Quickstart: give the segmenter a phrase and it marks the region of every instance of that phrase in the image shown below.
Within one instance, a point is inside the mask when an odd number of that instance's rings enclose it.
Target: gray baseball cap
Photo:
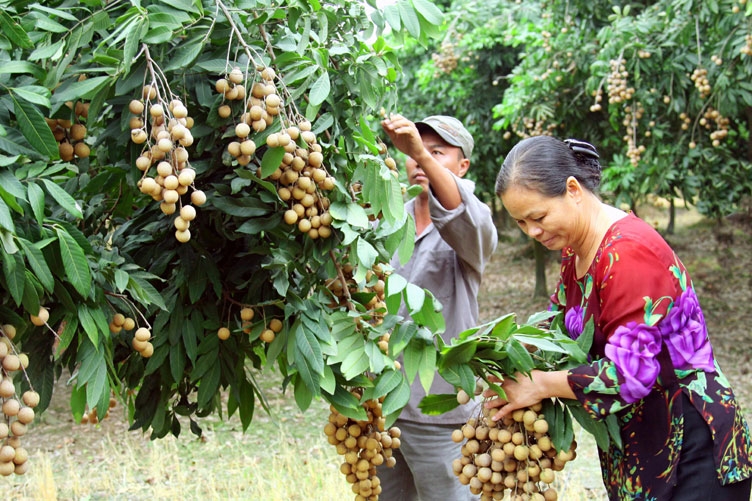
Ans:
[[[461,148],[465,157],[470,159],[474,145],[474,140],[470,134],[459,120],[451,116],[439,115],[433,115],[415,123],[420,131],[422,125],[431,129],[450,145]]]

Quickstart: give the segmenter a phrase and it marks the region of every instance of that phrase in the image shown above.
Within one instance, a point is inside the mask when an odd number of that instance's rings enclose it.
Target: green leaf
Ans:
[[[200,380],[197,395],[197,401],[200,408],[206,408],[216,395],[219,387],[221,372],[221,365],[216,363],[216,357],[213,363],[205,375]]]
[[[13,87],[8,90],[30,103],[46,108],[50,108],[50,92],[46,87],[38,86],[30,86],[23,87]]]
[[[0,197],[0,228],[3,228],[14,234],[16,232],[14,223],[8,206],[2,197]]]
[[[41,227],[44,221],[45,205],[45,196],[41,187],[35,183],[30,182],[27,187],[27,194],[28,200],[37,223]]]
[[[50,128],[45,121],[43,116],[36,106],[22,99],[17,99],[14,94],[9,94],[14,104],[14,113],[18,122],[18,125],[23,135],[30,144],[40,153],[51,159],[55,159],[59,158],[58,144],[54,137]]]
[[[104,87],[108,84],[112,77],[108,76],[101,76],[99,77],[94,77],[83,80],[73,80],[63,84],[57,89],[53,95],[54,100],[59,103],[67,101],[90,100]]]
[[[23,49],[30,49],[35,46],[22,26],[9,16],[5,10],[0,10],[0,28],[2,29],[2,33],[16,46]]]
[[[342,415],[355,420],[367,420],[367,415],[365,410],[361,405],[359,400],[348,391],[342,387],[338,385],[333,395],[324,393],[323,395],[335,408]]]
[[[41,180],[48,192],[58,204],[73,216],[80,219],[83,217],[80,206],[76,200],[69,194],[55,183],[53,181],[43,178]]]
[[[86,333],[93,346],[98,346],[100,333],[104,335],[109,331],[107,319],[101,309],[97,308],[93,308],[84,303],[80,303],[78,306],[78,320]]]
[[[280,167],[285,151],[283,147],[276,147],[274,148],[270,148],[265,152],[261,162],[261,178],[265,178],[271,175],[274,171]]]
[[[509,358],[516,370],[527,374],[536,366],[530,354],[524,346],[513,338],[510,338],[507,344],[507,351],[509,355]]]
[[[128,290],[134,294],[144,305],[155,305],[163,310],[167,310],[164,299],[153,285],[147,281],[147,274],[137,273],[131,273],[129,277]]]
[[[397,387],[386,395],[382,404],[382,412],[384,416],[387,416],[398,412],[408,403],[410,395],[410,386],[404,378]]]
[[[21,304],[23,299],[25,283],[25,269],[22,256],[17,252],[11,255],[7,254],[4,250],[0,250],[2,253],[2,266],[7,289],[17,306]]]
[[[400,15],[400,11],[396,4],[389,3],[385,6],[383,11],[384,17],[391,28],[395,33],[400,32],[402,28]]]
[[[443,25],[444,15],[434,4],[428,0],[413,0],[413,4],[416,10],[430,23],[437,26]]]
[[[370,366],[370,361],[365,351],[365,346],[361,343],[357,348],[347,353],[341,365],[341,371],[345,378],[349,380],[354,378],[368,370]]]
[[[397,4],[399,11],[401,20],[405,28],[412,37],[419,39],[421,34],[419,18],[409,0],[400,0]]]
[[[26,61],[7,61],[0,63],[0,74],[9,74],[28,73],[40,80],[44,79],[44,71],[41,67]]]
[[[594,438],[599,448],[603,450],[608,450],[609,446],[609,438],[607,426],[604,421],[597,421],[592,418],[582,406],[579,401],[566,401],[566,408],[585,431],[589,432]]]
[[[62,228],[56,227],[56,233],[58,237],[59,247],[64,269],[68,280],[82,297],[87,298],[91,291],[92,279],[86,256],[81,248],[73,237],[66,231]]]
[[[22,247],[27,261],[30,267],[43,287],[51,294],[54,290],[54,278],[50,270],[42,252],[40,249],[26,239],[19,238]]]
[[[174,52],[165,66],[164,71],[167,72],[189,67],[201,53],[204,47],[204,43],[203,39],[198,39],[187,43],[179,45],[176,51]]]
[[[450,411],[456,408],[460,405],[455,394],[434,394],[432,395],[426,395],[420,402],[418,406],[422,413],[429,415],[439,415]]]
[[[302,411],[306,411],[309,407],[313,399],[313,393],[309,389],[307,385],[302,383],[302,378],[296,378],[294,386],[294,397],[299,409]]]
[[[420,311],[423,307],[426,297],[426,290],[411,283],[408,283],[405,290],[404,297],[406,305],[410,314],[412,315]]]
[[[312,106],[317,106],[324,102],[331,92],[331,85],[328,72],[324,69],[322,73],[317,79],[312,86],[309,93],[309,101]]]
[[[239,414],[244,432],[248,428],[252,421],[255,407],[255,394],[253,384],[248,381],[245,377],[241,377],[239,383],[240,388],[239,391]]]

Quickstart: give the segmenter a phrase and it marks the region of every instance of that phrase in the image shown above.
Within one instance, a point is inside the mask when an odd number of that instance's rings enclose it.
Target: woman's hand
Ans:
[[[568,384],[566,371],[555,371],[547,372],[535,370],[528,376],[518,372],[512,377],[502,380],[489,375],[489,381],[498,382],[507,397],[503,398],[491,389],[484,390],[483,396],[490,399],[485,402],[484,406],[489,409],[500,408],[492,417],[492,421],[498,421],[511,414],[515,410],[533,406],[546,398],[556,397],[567,398],[576,398]]]

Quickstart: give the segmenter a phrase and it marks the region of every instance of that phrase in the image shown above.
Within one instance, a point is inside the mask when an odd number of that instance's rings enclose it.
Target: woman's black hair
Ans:
[[[495,192],[499,197],[513,185],[537,191],[548,197],[557,197],[566,193],[566,181],[571,175],[586,189],[595,194],[598,194],[601,178],[601,166],[596,148],[589,143],[574,139],[561,140],[550,136],[534,136],[523,140],[514,146],[505,159],[501,167],[496,180]]]

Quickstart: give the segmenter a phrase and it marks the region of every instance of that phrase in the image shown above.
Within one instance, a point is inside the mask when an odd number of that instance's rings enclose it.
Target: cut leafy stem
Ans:
[[[448,344],[439,339],[439,352],[437,358],[437,368],[440,376],[456,388],[464,390],[468,395],[476,394],[476,383],[480,378],[501,397],[505,397],[503,389],[488,377],[493,376],[499,379],[512,378],[518,373],[529,376],[533,370],[551,371],[566,370],[588,362],[588,353],[592,344],[594,331],[592,320],[586,324],[581,335],[573,339],[568,335],[561,312],[544,311],[533,314],[525,323],[517,323],[515,313],[510,313],[462,332]],[[594,420],[577,400],[555,398],[544,402],[543,411],[552,427],[551,436],[557,450],[568,449],[573,436],[572,417],[586,430],[593,435],[599,448],[608,449],[610,439],[620,448],[621,444],[616,416],[610,415],[604,420]],[[419,405],[423,413],[433,415],[445,413],[460,405],[455,394],[436,394],[425,396]]]

